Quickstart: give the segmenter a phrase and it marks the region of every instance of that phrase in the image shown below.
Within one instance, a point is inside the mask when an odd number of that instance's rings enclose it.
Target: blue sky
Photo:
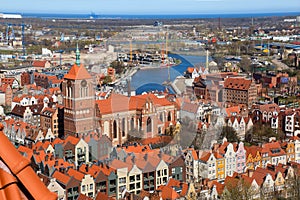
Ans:
[[[300,0],[0,0],[0,12],[37,13],[89,13],[93,12],[96,14],[211,14],[218,13],[216,14],[229,13],[262,13],[285,12],[300,12]]]

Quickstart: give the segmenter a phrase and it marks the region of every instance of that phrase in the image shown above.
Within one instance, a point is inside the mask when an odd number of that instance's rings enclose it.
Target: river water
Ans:
[[[135,89],[136,90],[136,94],[140,94],[144,92],[152,91],[159,90],[157,91],[162,91],[167,87],[163,85],[164,82],[168,80],[168,68],[162,67],[164,68],[142,69],[140,70],[132,76],[131,83],[131,87]],[[171,57],[182,60],[180,61],[182,62],[178,65],[174,66],[170,68],[170,81],[174,81],[177,76],[182,76],[188,67],[193,67],[194,65],[198,65],[200,64],[204,66],[205,64],[205,60],[206,60],[205,56],[191,56],[185,55],[169,54],[169,57]],[[169,88],[171,92],[173,91]]]

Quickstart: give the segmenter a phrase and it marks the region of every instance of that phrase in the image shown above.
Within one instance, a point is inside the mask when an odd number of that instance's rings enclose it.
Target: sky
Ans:
[[[105,14],[223,14],[246,13],[263,13],[286,12],[300,12],[300,0],[0,0],[0,12],[5,13],[64,13],[85,14],[93,12],[98,15]]]

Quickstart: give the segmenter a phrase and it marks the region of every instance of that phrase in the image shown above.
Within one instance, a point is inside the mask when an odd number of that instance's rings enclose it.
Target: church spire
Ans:
[[[76,53],[76,62],[75,62],[77,66],[80,66],[80,52],[78,47],[78,43],[77,42]]]

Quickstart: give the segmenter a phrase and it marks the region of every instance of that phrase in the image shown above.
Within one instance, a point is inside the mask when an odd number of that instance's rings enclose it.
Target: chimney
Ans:
[[[131,161],[132,159],[132,163],[135,163],[135,155],[133,155]]]
[[[65,173],[65,168],[64,167],[60,167],[59,170],[61,173]]]
[[[248,169],[247,171],[248,177],[252,178],[251,177],[253,176],[253,172],[254,172],[252,169]]]
[[[147,152],[144,156],[145,161],[147,161],[148,157],[148,156]]]

